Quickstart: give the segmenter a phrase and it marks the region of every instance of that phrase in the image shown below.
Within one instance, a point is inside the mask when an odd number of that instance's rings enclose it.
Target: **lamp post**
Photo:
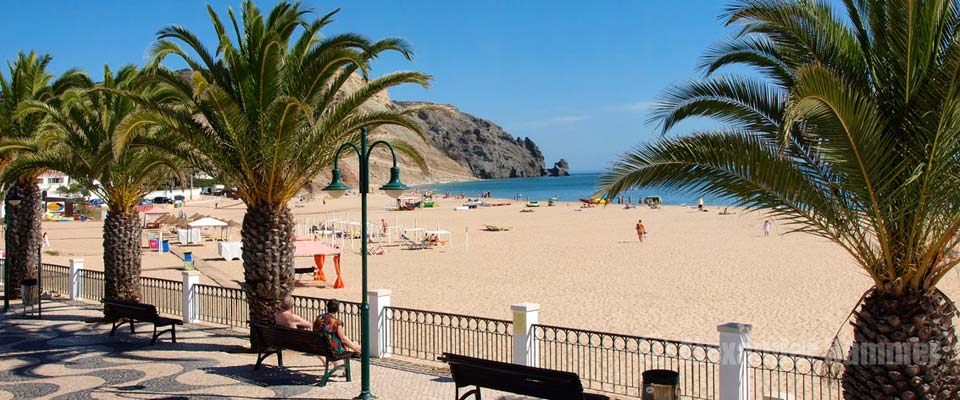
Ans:
[[[3,261],[4,294],[3,313],[7,313],[9,309],[10,291],[10,270],[5,253]],[[7,201],[11,206],[16,207],[22,202],[16,185],[12,185],[10,189]],[[4,240],[6,240],[6,233],[10,216],[5,213],[4,216]]]
[[[366,294],[368,290],[367,273],[367,196],[369,192],[369,158],[374,147],[381,144],[385,146],[390,150],[393,162],[390,175],[390,182],[379,188],[395,199],[400,196],[408,187],[400,181],[396,153],[390,144],[381,140],[367,146],[367,128],[361,128],[361,139],[359,147],[352,143],[346,143],[339,148],[335,155],[331,183],[323,189],[334,198],[340,197],[350,188],[342,182],[338,163],[341,152],[345,149],[352,149],[357,153],[359,162],[359,181],[361,197],[361,250],[362,268],[361,325],[361,392],[355,399],[376,399],[370,390],[370,342],[369,305]]]

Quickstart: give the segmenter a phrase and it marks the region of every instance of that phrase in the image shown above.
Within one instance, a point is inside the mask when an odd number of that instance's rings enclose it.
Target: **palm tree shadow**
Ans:
[[[203,368],[199,369],[205,372],[226,377],[239,381],[262,387],[285,386],[319,386],[321,379],[321,375],[306,374],[301,372],[297,369],[263,365],[258,369],[255,370],[253,365],[237,365],[235,366],[222,366]]]

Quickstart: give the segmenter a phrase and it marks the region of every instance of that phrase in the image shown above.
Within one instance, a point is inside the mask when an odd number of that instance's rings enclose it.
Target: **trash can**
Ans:
[[[169,240],[163,240],[162,243],[162,252],[165,252],[163,253],[169,252]]]
[[[27,314],[27,308],[29,307],[32,313],[38,301],[39,294],[37,288],[38,280],[34,278],[29,278],[21,281],[21,294],[22,304],[24,308],[24,313]]]
[[[190,251],[184,251],[183,254],[183,258],[184,262],[192,262],[192,252]]]
[[[671,370],[650,370],[642,372],[643,392],[642,400],[679,400],[679,373]]]
[[[148,237],[149,249],[152,250],[157,250],[159,247],[158,239],[156,235],[149,235]]]

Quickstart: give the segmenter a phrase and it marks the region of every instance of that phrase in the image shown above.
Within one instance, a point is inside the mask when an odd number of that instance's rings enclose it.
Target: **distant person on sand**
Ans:
[[[307,329],[311,328],[311,323],[293,313],[292,309],[293,307],[293,302],[292,297],[288,295],[282,301],[280,305],[280,310],[275,313],[275,325],[293,329]]]
[[[764,237],[768,237],[770,233],[771,228],[771,224],[769,220],[765,220],[762,227],[763,231]]]
[[[382,236],[386,236],[388,231],[388,225],[385,219],[381,219],[382,232]]]
[[[701,196],[698,200],[698,211],[703,211],[704,203],[703,199]]]
[[[638,220],[638,221],[635,228],[638,235],[638,238],[640,242],[642,242],[646,233],[645,227],[641,220]]]
[[[51,246],[48,236],[47,232],[44,232],[42,236],[43,246],[45,248],[50,248]]]

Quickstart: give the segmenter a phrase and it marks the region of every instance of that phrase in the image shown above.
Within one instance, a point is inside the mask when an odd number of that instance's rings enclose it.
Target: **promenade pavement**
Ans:
[[[151,325],[139,324],[137,334],[130,334],[129,329],[121,328],[114,337],[108,336],[111,325],[87,322],[103,315],[100,310],[90,305],[60,301],[44,302],[42,320],[21,318],[20,312],[0,314],[0,400],[11,399],[248,399],[273,398],[351,399],[360,392],[360,364],[354,360],[352,383],[337,377],[325,387],[318,386],[324,368],[315,357],[293,352],[284,352],[285,369],[276,367],[276,358],[272,356],[260,370],[253,371],[256,355],[239,351],[248,343],[242,332],[203,324],[190,324],[177,328],[177,343],[171,343],[167,334],[154,346],[149,346]],[[448,373],[440,369],[387,359],[375,361],[371,368],[372,392],[381,399],[415,400],[420,399],[452,399],[455,389]],[[510,400],[525,398],[484,390],[484,398]]]

